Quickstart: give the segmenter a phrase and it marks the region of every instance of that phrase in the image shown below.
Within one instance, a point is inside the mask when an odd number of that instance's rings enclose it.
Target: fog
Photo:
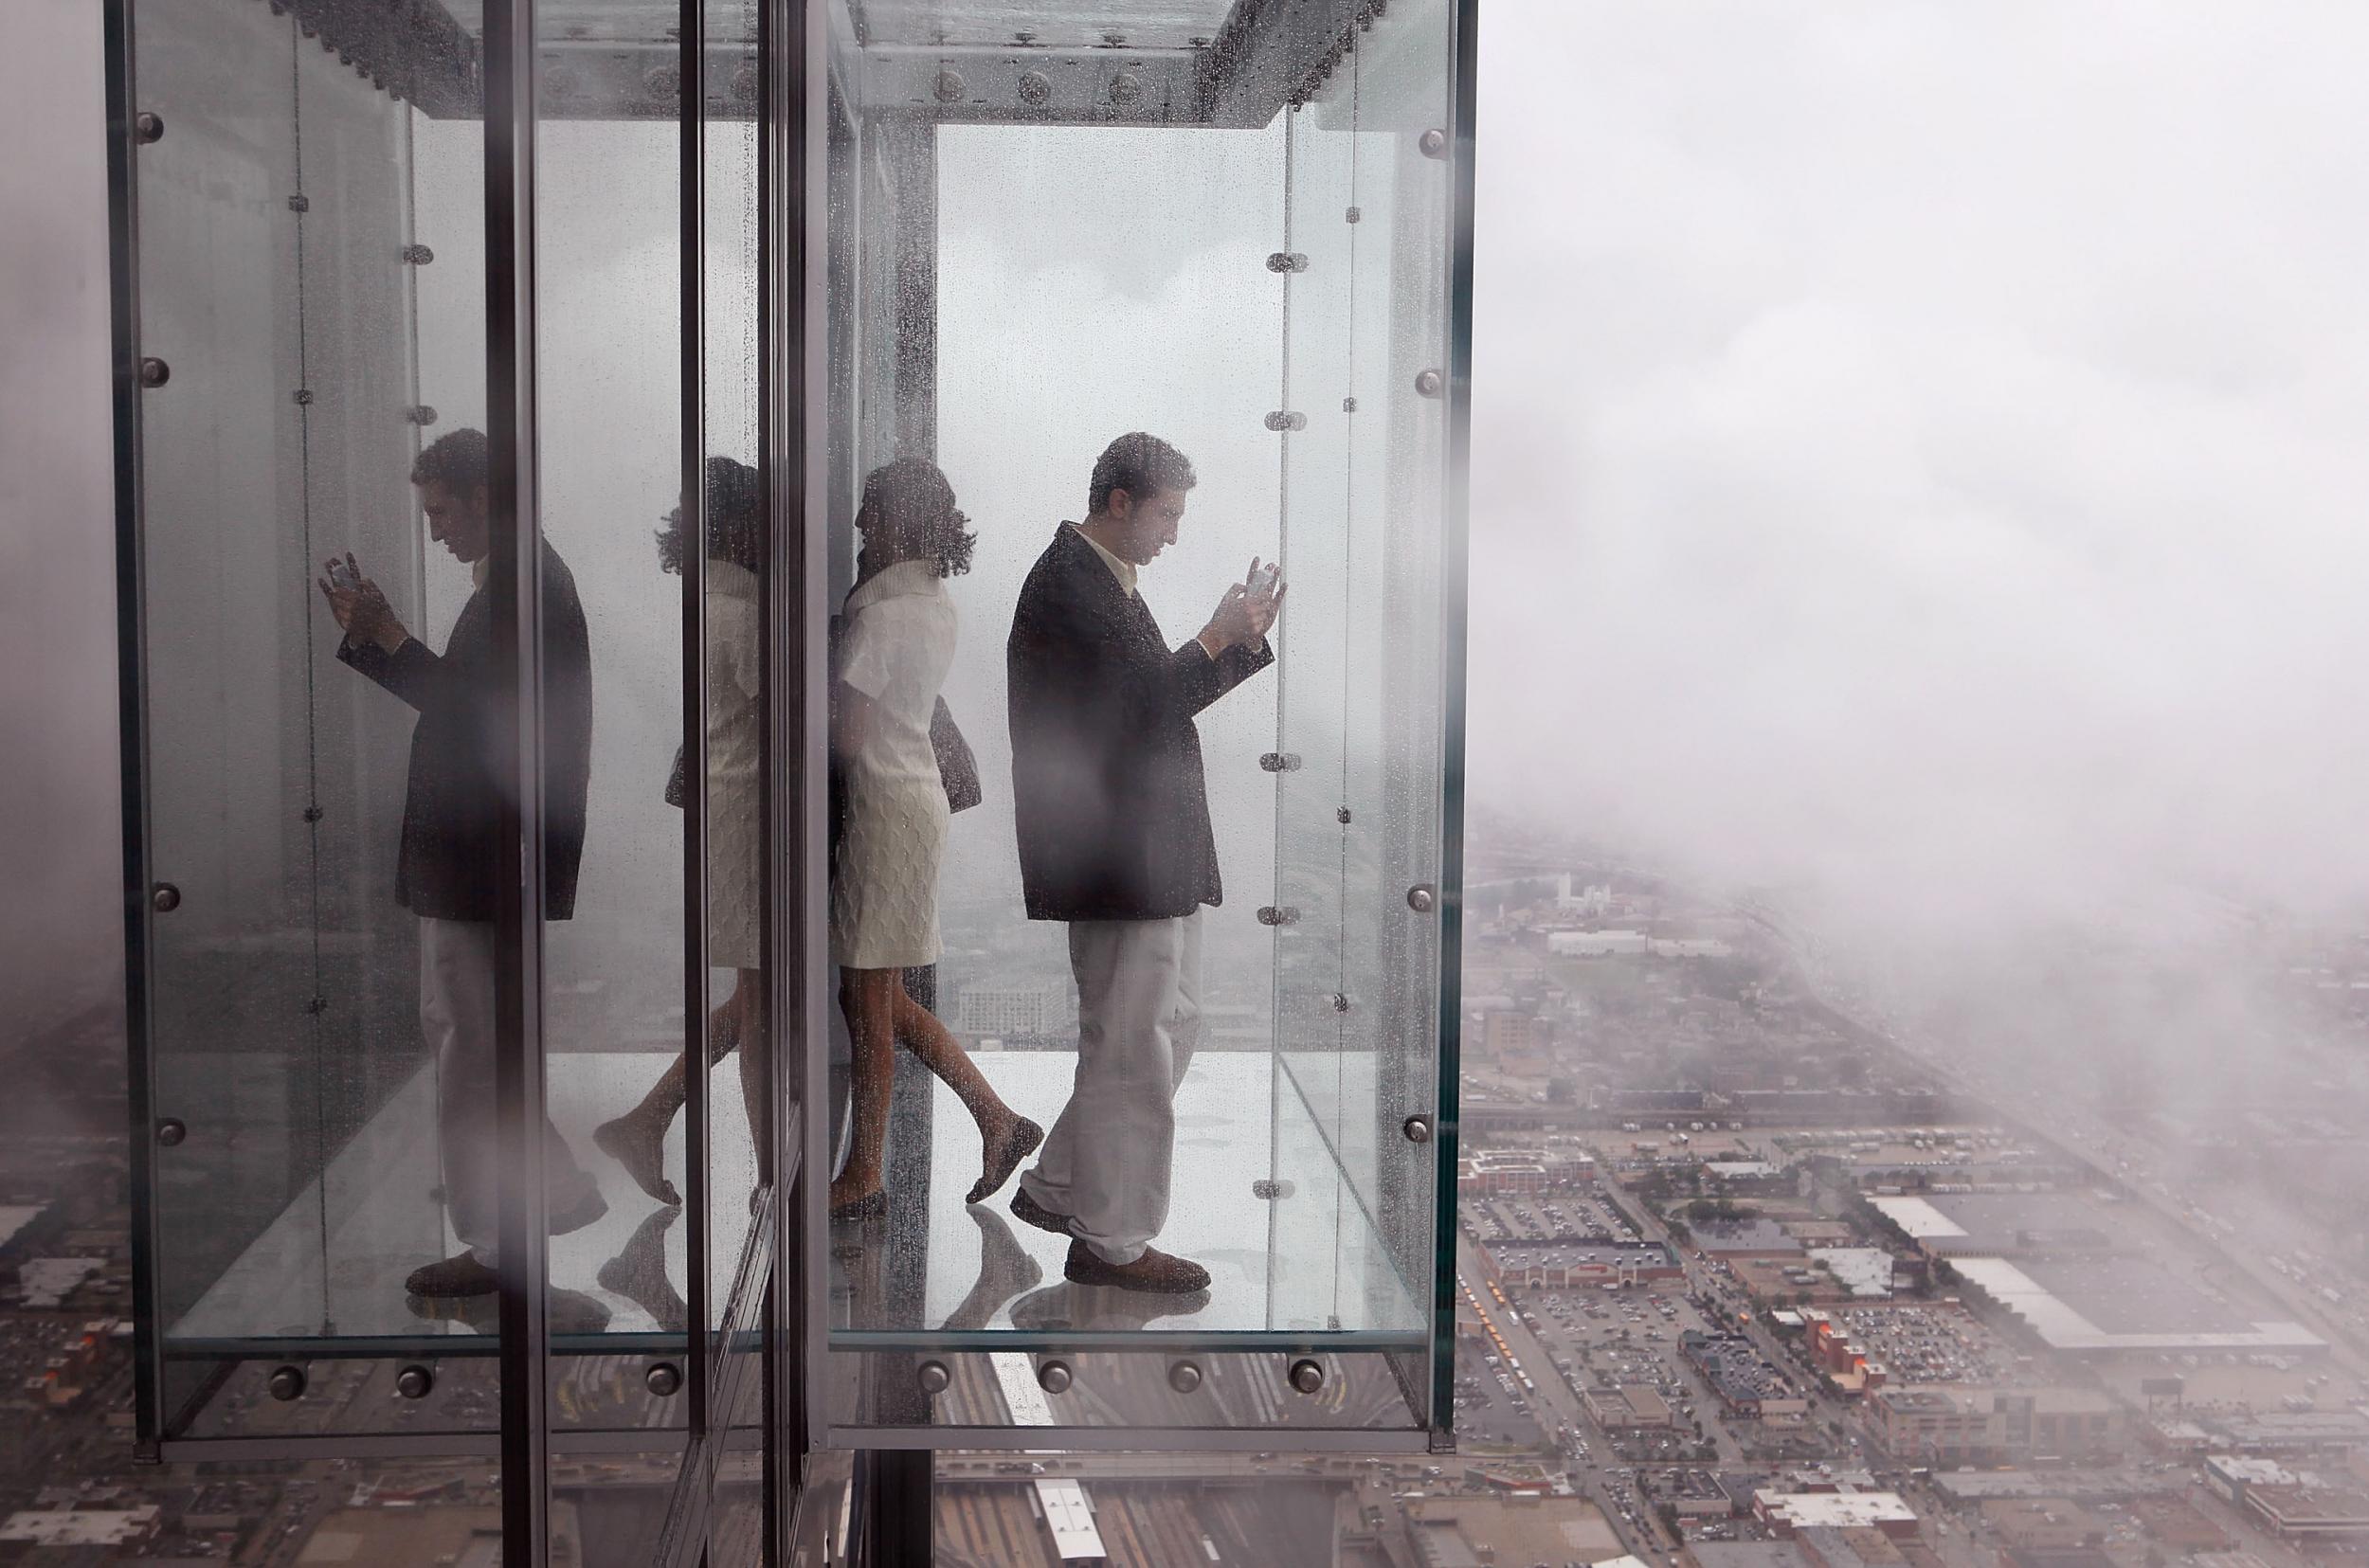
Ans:
[[[1867,925],[1928,928],[1937,941],[2069,921],[2191,934],[2199,892],[2320,914],[2359,907],[2369,849],[2354,820],[2369,780],[2369,732],[2356,718],[2368,450],[2359,418],[2369,384],[2369,104],[2357,90],[2369,17],[2342,5],[1578,6],[1490,32],[1485,47],[1476,325],[1471,778],[1481,801],[1648,852],[1722,885],[1783,884]]]
[[[67,0],[47,0],[9,9],[9,52],[40,67],[10,71],[0,104],[0,1050],[56,1021],[61,1011],[110,1001],[119,974],[113,519],[107,347],[106,203],[98,9]]]
[[[1474,399],[1470,788],[1479,820],[1566,837],[1727,892],[1771,890],[1826,939],[1879,954],[1892,983],[1956,997],[2003,959],[2080,938],[2191,954],[2264,916],[2344,920],[2369,886],[2369,844],[2350,818],[2369,788],[2369,740],[2345,696],[2367,634],[2352,603],[2369,550],[2355,518],[2369,463],[2359,423],[2369,386],[2369,105],[2358,89],[2369,19],[2339,4],[1499,7],[1484,29]],[[0,776],[10,911],[1,999],[13,1012],[108,984],[116,940],[111,560],[105,467],[103,210],[95,73],[70,106],[15,99],[8,205],[56,216],[1,227],[7,315],[4,710],[12,763]],[[984,533],[982,571],[958,588],[970,653],[953,694],[998,776],[1002,606],[1041,535],[1076,508],[1093,449],[1116,429],[1175,422],[1213,386],[1257,417],[1273,345],[1186,330],[1115,363],[1095,346],[1145,307],[1167,327],[1233,309],[1215,279],[1267,246],[1255,232],[1153,234],[1169,259],[1148,272],[1112,260],[1096,224],[989,243],[1000,186],[953,150],[948,308],[1011,301],[1013,333],[949,346],[986,399],[1068,400],[1076,421],[1011,427],[950,407],[946,458]],[[1147,586],[1179,640],[1269,530],[1236,485],[1265,437],[1203,441],[1205,527]],[[673,440],[652,424],[564,475],[565,528],[642,540],[673,496],[669,469],[622,479],[629,451]],[[611,837],[619,899],[662,864],[663,805],[664,747],[613,727],[600,785],[642,826]],[[2196,1051],[2265,1034],[2249,972],[2229,971],[2181,1014]],[[661,626],[608,690],[663,737],[672,674]],[[664,341],[607,381],[554,385],[668,407]],[[983,885],[1009,875],[1009,845],[958,832],[951,875]],[[1221,798],[1239,887],[1264,876],[1263,824]],[[424,367],[449,425],[470,416],[466,375]],[[1063,166],[1025,149],[1007,173],[1031,201]],[[1267,717],[1225,716],[1222,748],[1248,756]],[[673,591],[654,571],[604,587],[619,604]],[[2123,1028],[2168,1052],[2150,1009],[2120,1015]],[[1050,298],[1073,301],[1070,333],[1041,336]],[[1196,185],[1178,212],[1256,183]]]

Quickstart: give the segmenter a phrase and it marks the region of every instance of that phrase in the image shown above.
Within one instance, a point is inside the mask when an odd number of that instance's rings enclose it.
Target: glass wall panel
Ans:
[[[490,828],[499,784],[464,758],[489,677],[491,597],[481,443],[486,416],[484,135],[467,81],[482,42],[458,27],[423,26],[404,49],[233,0],[135,8],[137,105],[164,128],[136,149],[139,351],[157,362],[139,408],[148,857],[158,887],[144,959],[149,1080],[159,1128],[148,1222],[166,1437],[490,1433],[497,1420],[496,1297],[462,1266],[491,1230],[492,881],[452,841]],[[682,1184],[679,1126],[648,1161],[620,1161],[595,1133],[653,1093],[682,1045],[682,815],[665,797],[681,722],[681,595],[657,547],[679,478],[677,132],[627,92],[578,96],[561,83],[539,139],[547,802],[551,813],[548,1019],[554,1424],[648,1431],[681,1422],[682,1401],[649,1373],[683,1361],[681,1210],[642,1185]],[[349,555],[375,609],[352,638],[338,624]],[[752,372],[743,370],[727,425],[749,453]],[[728,186],[750,210],[745,101]],[[750,246],[732,243],[736,295],[750,291]],[[746,1174],[727,1211],[746,1225]]]
[[[1374,1406],[1378,1429],[1428,1424],[1439,1068],[1437,964],[1445,453],[1451,6],[1294,8],[1197,24],[1169,8],[1119,8],[1080,49],[1069,9],[909,3],[834,34],[824,257],[832,309],[826,469],[810,490],[833,542],[823,600],[845,613],[830,685],[840,784],[827,972],[848,983],[845,1108],[810,1173],[832,1175],[829,1420],[849,1430],[956,1420],[918,1390],[944,1358],[1273,1349],[1365,1356],[1391,1392]],[[866,1041],[865,971],[901,966],[898,1025]],[[908,882],[929,920],[908,944],[861,941]],[[1286,601],[1273,625],[1253,563],[1281,563]],[[1013,1114],[1050,1132],[1043,1149],[1006,1157]],[[901,701],[910,756],[868,748]],[[967,801],[944,730],[949,716],[976,769]],[[928,532],[950,514],[959,551]]]
[[[137,147],[139,347],[155,364],[140,411],[149,856],[158,889],[146,956],[150,1086],[161,1127],[151,1200],[152,1276],[168,1432],[195,1421],[226,1361],[289,1339],[329,1343],[443,1333],[407,1309],[405,1272],[440,1255],[432,1072],[421,1027],[419,923],[399,902],[397,844],[405,803],[409,712],[339,659],[343,635],[316,578],[350,550],[397,621],[423,625],[423,539],[409,478],[421,416],[413,369],[414,184],[409,109],[304,34],[291,18],[226,1],[136,9],[138,102],[162,131]],[[352,1431],[384,1428],[396,1413],[367,1397],[326,1403],[316,1386],[279,1416]],[[462,1402],[401,1407],[404,1425],[482,1425]]]
[[[1293,402],[1308,410],[1311,431],[1289,439],[1310,460],[1293,493],[1294,582],[1322,584],[1314,607],[1297,601],[1285,638],[1288,665],[1281,746],[1320,765],[1282,776],[1281,841],[1308,844],[1301,890],[1315,909],[1277,933],[1279,984],[1299,990],[1303,1014],[1331,1009],[1338,1029],[1297,1021],[1279,992],[1279,1042],[1290,1079],[1332,1146],[1356,1217],[1385,1239],[1372,1253],[1383,1269],[1361,1283],[1380,1302],[1431,1293],[1435,1144],[1409,1139],[1404,1123],[1437,1108],[1437,917],[1410,907],[1409,892],[1438,877],[1438,788],[1446,427],[1450,7],[1438,0],[1398,9],[1366,34],[1293,118],[1294,248],[1310,256],[1309,272],[1293,275]],[[1337,965],[1329,978],[1294,972],[1318,955]]]
[[[770,1181],[759,1155],[771,1050],[763,1017],[760,730],[763,698],[761,626],[767,534],[761,502],[757,420],[759,404],[757,144],[754,104],[758,13],[753,0],[706,0],[703,256],[704,351],[702,387],[709,547],[704,575],[708,703],[708,962],[717,1012],[711,1020],[710,1189],[712,1193],[711,1327],[723,1323],[745,1250],[757,1236],[747,1225],[757,1188]]]

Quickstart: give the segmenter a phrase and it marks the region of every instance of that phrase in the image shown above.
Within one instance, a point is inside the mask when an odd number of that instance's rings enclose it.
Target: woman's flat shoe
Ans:
[[[1042,1127],[1022,1116],[1016,1119],[1011,1128],[998,1145],[986,1150],[982,1177],[968,1192],[966,1200],[967,1204],[979,1204],[1003,1187],[1023,1161],[1040,1145],[1044,1137]]]

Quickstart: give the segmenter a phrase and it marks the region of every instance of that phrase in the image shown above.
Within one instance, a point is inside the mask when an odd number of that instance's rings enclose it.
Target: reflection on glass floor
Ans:
[[[407,1296],[403,1282],[409,1270],[458,1250],[435,1196],[438,1181],[433,1074],[425,1069],[392,1097],[331,1162],[324,1184],[311,1183],[167,1331],[168,1349],[206,1348],[267,1340],[347,1340],[492,1333],[493,1297],[424,1304]],[[549,1057],[548,1090],[552,1118],[599,1184],[609,1209],[593,1224],[550,1242],[551,1326],[555,1335],[682,1333],[686,1267],[681,1210],[656,1203],[591,1144],[590,1129],[634,1106],[667,1065],[666,1056],[646,1053],[571,1053]],[[712,1146],[716,1196],[712,1205],[711,1240],[717,1291],[727,1289],[746,1236],[753,1167],[734,1054],[711,1071]],[[666,1143],[668,1174],[683,1188],[684,1121],[678,1116]]]
[[[1371,1129],[1318,1128],[1300,1091],[1265,1053],[1201,1053],[1179,1091],[1174,1200],[1160,1246],[1205,1264],[1213,1281],[1204,1296],[1180,1298],[1074,1286],[1061,1277],[1067,1242],[1008,1217],[1009,1186],[987,1204],[967,1209],[960,1198],[977,1175],[978,1141],[952,1092],[907,1066],[892,1136],[892,1203],[886,1219],[834,1231],[831,1249],[835,1340],[861,1347],[1116,1343],[1144,1333],[1302,1342],[1316,1334],[1341,1348],[1395,1349],[1420,1343],[1422,1318],[1333,1147],[1371,1147]],[[494,1298],[425,1304],[405,1294],[405,1274],[457,1249],[438,1201],[433,1077],[425,1070],[395,1094],[331,1163],[324,1188],[310,1184],[169,1329],[168,1347],[190,1352],[300,1341],[359,1342],[491,1334]],[[551,1242],[552,1329],[561,1336],[680,1334],[686,1316],[683,1212],[653,1201],[591,1144],[590,1128],[634,1106],[666,1064],[656,1053],[570,1053],[550,1058],[551,1114],[610,1205],[602,1219]],[[711,1074],[715,1185],[710,1228],[719,1293],[744,1246],[753,1165],[733,1056]],[[1076,1060],[1070,1052],[983,1054],[980,1067],[1013,1107],[1049,1126],[1066,1096]],[[682,1187],[683,1126],[678,1117],[667,1143],[669,1174]],[[1326,1066],[1336,1081],[1370,1059],[1350,1054]],[[914,1114],[921,1084],[935,1095],[926,1120]]]
[[[1203,1264],[1213,1276],[1209,1291],[1184,1298],[1072,1285],[1061,1277],[1068,1241],[1010,1218],[1008,1187],[986,1204],[966,1209],[960,1199],[978,1175],[980,1149],[971,1122],[949,1089],[934,1084],[926,1183],[897,1178],[920,1162],[897,1161],[894,1147],[919,1133],[910,1104],[892,1121],[891,1211],[884,1219],[834,1232],[832,1249],[834,1344],[861,1348],[1112,1344],[1139,1335],[1267,1336],[1280,1343],[1320,1335],[1341,1347],[1399,1348],[1420,1343],[1423,1326],[1418,1307],[1296,1088],[1265,1053],[1200,1053],[1177,1093],[1178,1131],[1170,1217],[1156,1245]],[[1066,1098],[1076,1064],[1072,1052],[983,1053],[975,1061],[1010,1106],[1049,1127]],[[1272,1182],[1279,1197],[1262,1198],[1254,1185]]]

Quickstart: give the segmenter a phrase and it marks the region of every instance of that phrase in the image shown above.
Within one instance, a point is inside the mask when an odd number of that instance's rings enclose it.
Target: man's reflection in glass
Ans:
[[[422,450],[411,472],[430,536],[471,570],[474,586],[441,655],[412,637],[352,554],[329,562],[318,585],[345,636],[336,657],[416,710],[398,859],[396,897],[421,920],[421,1015],[425,1038],[435,1058],[444,1202],[461,1252],[414,1270],[405,1282],[412,1295],[430,1298],[485,1295],[496,1291],[496,1163],[501,1144],[495,1095],[497,890],[505,863],[498,832],[502,802],[515,792],[497,742],[516,694],[506,690],[497,654],[489,567],[488,442],[483,432],[461,428]],[[543,919],[571,917],[586,831],[592,712],[588,625],[569,568],[547,541],[541,545],[544,802]],[[606,1210],[597,1186],[547,1121],[545,1161],[550,1233],[560,1235],[593,1224]]]

